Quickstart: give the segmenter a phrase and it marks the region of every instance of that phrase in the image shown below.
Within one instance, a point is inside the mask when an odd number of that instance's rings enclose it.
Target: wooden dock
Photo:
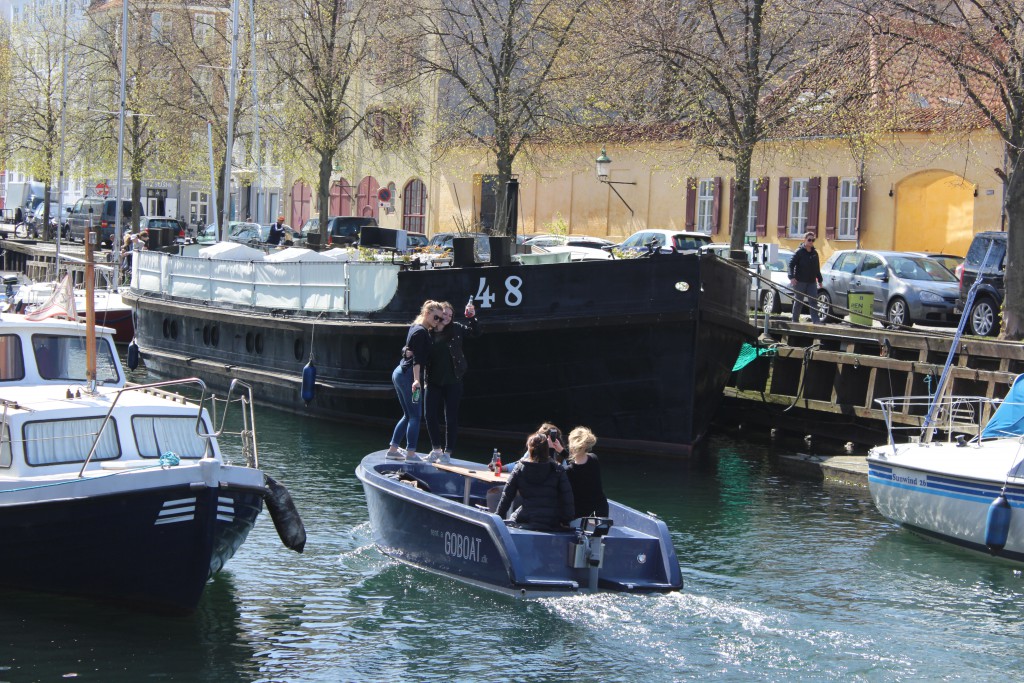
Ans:
[[[884,416],[875,399],[897,396],[921,396],[934,392],[948,355],[955,330],[927,331],[853,327],[847,324],[812,325],[773,318],[768,331],[775,342],[773,355],[763,356],[734,374],[726,391],[720,418],[749,429],[780,430],[795,436],[847,442],[863,448],[886,441]],[[963,337],[959,343],[951,368],[952,394],[1003,398],[1014,378],[1024,371],[1024,344],[972,337]],[[921,405],[908,405],[893,414],[893,423],[903,427],[920,427],[925,417]],[[988,415],[976,415],[957,430],[969,433],[978,427]]]

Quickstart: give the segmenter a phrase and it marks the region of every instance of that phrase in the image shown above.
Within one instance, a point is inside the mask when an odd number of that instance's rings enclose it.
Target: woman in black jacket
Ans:
[[[432,447],[427,461],[449,463],[456,444],[459,408],[463,392],[462,380],[467,369],[467,363],[463,351],[463,339],[478,337],[480,332],[471,299],[464,312],[467,323],[453,321],[453,307],[448,302],[442,302],[443,315],[441,325],[433,331],[429,365],[427,374],[426,413],[427,428]],[[441,416],[444,416],[444,433],[441,427]]]
[[[532,434],[527,441],[528,457],[518,462],[503,490],[497,510],[498,516],[504,518],[517,494],[522,497],[522,504],[509,519],[523,528],[541,530],[554,530],[562,527],[574,518],[573,495],[565,471],[550,459],[548,452],[548,434]]]

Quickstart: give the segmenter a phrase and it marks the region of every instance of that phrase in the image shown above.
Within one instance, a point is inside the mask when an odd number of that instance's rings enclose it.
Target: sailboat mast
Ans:
[[[253,152],[255,164],[255,174],[253,182],[252,195],[255,199],[255,208],[253,220],[258,223],[263,223],[260,213],[259,203],[261,188],[261,159],[262,155],[260,143],[259,107],[258,90],[258,70],[256,64],[256,27],[255,0],[249,0],[250,23],[251,60],[250,67],[252,71],[252,92],[254,111],[254,129]],[[269,222],[270,215],[266,218]]]
[[[124,125],[126,105],[126,66],[127,46],[128,0],[122,0],[121,48],[120,69],[120,89],[119,124],[117,170],[117,181],[115,187],[115,226],[113,242],[111,246],[113,261],[114,283],[120,283],[120,265],[118,256],[122,241],[122,220],[123,216],[122,191],[124,136]],[[87,270],[91,269],[91,258],[87,257]],[[92,276],[87,271],[86,278],[87,282]]]
[[[94,242],[96,235],[91,225],[87,224],[85,235],[85,272],[86,336],[86,368],[87,390],[90,394],[94,392],[96,387],[97,367],[97,361],[95,325],[94,282],[95,275],[94,266]]]
[[[64,215],[65,157],[65,139],[66,125],[68,73],[67,44],[67,35],[69,24],[69,0],[64,1],[64,30],[62,38],[62,95],[60,147],[59,155],[57,227],[55,238],[55,262],[59,271],[61,243]],[[59,272],[55,275],[59,277]]]
[[[224,206],[223,210],[224,218],[224,223],[221,227],[220,240],[226,239],[227,235],[226,229],[230,219],[230,204],[231,200],[230,187],[232,168],[235,104],[236,100],[237,80],[238,41],[239,33],[239,0],[233,0],[232,7],[232,26],[231,55],[229,78],[229,93],[226,144],[226,158],[224,172],[223,198]]]

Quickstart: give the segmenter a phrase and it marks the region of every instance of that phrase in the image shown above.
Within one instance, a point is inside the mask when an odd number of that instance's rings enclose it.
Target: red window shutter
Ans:
[[[861,235],[864,228],[863,216],[865,215],[866,185],[862,182],[857,185],[858,201],[857,232],[858,240]]]
[[[696,180],[693,178],[688,178],[686,182],[686,196],[685,219],[685,229],[691,231],[695,229],[696,197],[697,193]]]
[[[721,195],[722,179],[719,177],[715,177],[713,183],[712,220],[712,226],[711,230],[713,234],[718,234],[721,228],[720,213]]]
[[[757,216],[755,224],[756,234],[759,236],[767,236],[768,205],[769,187],[769,177],[762,177],[759,181],[757,189],[758,202],[757,207]]]
[[[820,203],[820,177],[814,177],[809,179],[808,188],[808,209],[807,230],[817,232],[819,223]]]
[[[779,238],[785,238],[788,234],[788,221],[790,197],[790,177],[780,177],[779,182],[778,215],[778,221],[777,234]]]
[[[837,208],[839,177],[829,177],[827,183],[826,211],[825,234],[826,238],[831,240],[835,238],[837,223]]]
[[[735,205],[737,200],[736,191],[736,178],[730,178],[730,188],[728,218],[728,231],[731,235],[733,223]]]

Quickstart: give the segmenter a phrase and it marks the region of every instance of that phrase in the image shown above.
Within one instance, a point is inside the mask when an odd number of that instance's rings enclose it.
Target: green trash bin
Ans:
[[[874,298],[873,293],[869,291],[848,291],[848,308],[850,311],[850,323],[865,326],[871,326],[873,322],[872,317],[873,300]]]

